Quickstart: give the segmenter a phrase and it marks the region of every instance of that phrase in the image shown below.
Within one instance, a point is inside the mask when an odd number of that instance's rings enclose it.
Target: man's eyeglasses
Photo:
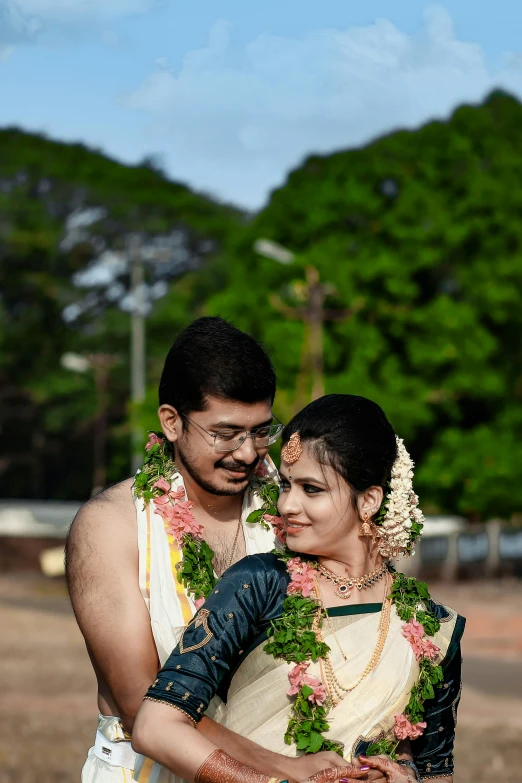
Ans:
[[[214,439],[214,450],[217,452],[230,452],[239,448],[245,441],[248,437],[252,438],[255,449],[265,448],[271,445],[277,441],[282,431],[284,425],[274,416],[278,423],[269,425],[262,426],[250,431],[242,430],[222,430],[215,433],[210,432],[203,428],[196,422],[184,414],[180,414],[189,422]]]

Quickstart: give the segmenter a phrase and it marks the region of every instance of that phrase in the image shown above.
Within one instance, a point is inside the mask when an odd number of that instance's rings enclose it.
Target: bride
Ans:
[[[320,751],[331,769],[315,780],[336,779],[412,783],[417,779],[452,783],[456,712],[460,696],[461,640],[465,621],[452,610],[431,601],[426,585],[395,571],[390,561],[412,553],[424,520],[412,487],[413,463],[380,407],[366,398],[349,395],[328,395],[306,406],[284,430],[281,467],[282,491],[278,506],[288,547],[278,553],[247,557],[226,572],[187,629],[146,696],[134,727],[133,748],[191,783],[275,783],[285,777],[292,780],[291,758]],[[221,698],[214,719],[267,750],[264,773],[249,767],[248,760],[234,755],[234,745],[222,750],[195,728],[216,695]],[[148,779],[144,768],[134,774],[139,783]]]

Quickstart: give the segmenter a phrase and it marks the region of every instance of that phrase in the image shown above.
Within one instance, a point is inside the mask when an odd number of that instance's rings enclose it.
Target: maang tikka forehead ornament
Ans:
[[[291,436],[288,442],[286,443],[281,452],[281,457],[287,464],[292,465],[299,459],[303,451],[299,433],[295,431]]]

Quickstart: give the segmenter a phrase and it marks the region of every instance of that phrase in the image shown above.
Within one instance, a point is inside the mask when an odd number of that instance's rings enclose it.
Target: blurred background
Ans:
[[[0,783],[62,783],[76,781],[96,727],[95,680],[68,602],[63,577],[63,545],[69,524],[83,501],[129,475],[139,465],[148,429],[157,429],[156,392],[164,358],[178,330],[200,315],[225,316],[263,342],[276,365],[279,387],[274,411],[284,421],[313,398],[332,391],[362,394],[380,403],[417,462],[416,485],[427,520],[426,535],[406,569],[428,579],[434,595],[468,617],[455,783],[520,783],[522,712],[522,163],[522,6],[510,0],[478,7],[468,0],[449,0],[442,6],[402,0],[398,7],[376,0],[356,8],[340,0],[321,3],[268,0],[254,8],[233,0],[175,3],[170,0],[0,0],[0,623]]]

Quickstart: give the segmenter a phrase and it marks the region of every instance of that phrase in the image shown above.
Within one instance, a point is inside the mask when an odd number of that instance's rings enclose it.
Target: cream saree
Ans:
[[[372,672],[329,713],[330,730],[326,736],[344,744],[344,757],[349,761],[361,740],[369,741],[386,736],[392,736],[395,715],[402,713],[409,700],[411,688],[419,676],[419,668],[410,645],[402,634],[402,623],[392,606],[388,635],[379,661]],[[268,655],[263,650],[264,644],[260,644],[246,658],[233,677],[228,693],[227,703],[218,708],[215,720],[241,735],[272,751],[289,756],[297,755],[295,745],[285,745],[284,738],[290,714],[292,699],[287,694],[289,687],[288,673],[291,666]],[[330,610],[330,624],[335,633],[335,637],[325,622],[323,629],[324,638],[331,651],[330,656],[337,679],[344,685],[351,683],[362,673],[371,657],[377,642],[381,607],[378,603]],[[439,662],[444,658],[450,642],[457,615],[453,613],[434,638],[434,642],[440,649]],[[312,664],[307,672],[325,680],[318,664]]]

